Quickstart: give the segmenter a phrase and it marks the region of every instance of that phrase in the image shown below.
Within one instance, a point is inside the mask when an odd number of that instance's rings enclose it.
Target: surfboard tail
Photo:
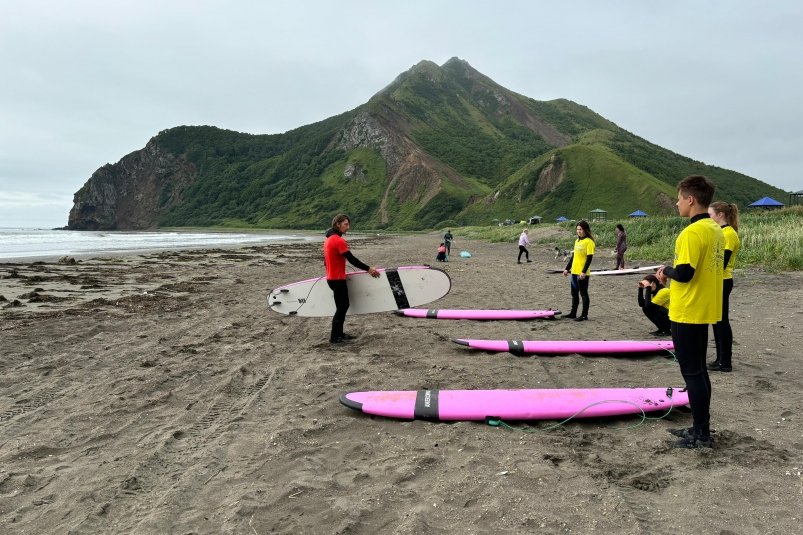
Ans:
[[[362,411],[363,403],[353,400],[348,397],[350,393],[344,393],[339,397],[339,401],[345,406],[353,410]]]
[[[457,344],[465,346],[469,346],[470,345],[468,341],[463,339],[452,339],[453,342]]]

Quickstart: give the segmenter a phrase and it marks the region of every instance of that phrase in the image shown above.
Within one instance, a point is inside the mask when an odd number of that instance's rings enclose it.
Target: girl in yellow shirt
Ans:
[[[733,272],[734,260],[741,246],[740,239],[737,233],[739,224],[739,216],[738,207],[734,204],[721,201],[710,203],[708,210],[710,216],[722,229],[725,240],[722,306],[722,319],[713,325],[713,329],[716,347],[716,359],[707,366],[710,371],[732,372],[732,350],[733,336],[731,326],[729,322],[729,297],[733,287]]]
[[[577,237],[572,254],[563,272],[564,277],[571,274],[571,288],[572,304],[570,313],[563,317],[579,321],[587,320],[590,303],[588,292],[590,267],[595,250],[595,242],[590,230],[590,226],[586,220],[580,220],[576,227]],[[581,296],[583,304],[581,315],[577,316],[577,311]]]

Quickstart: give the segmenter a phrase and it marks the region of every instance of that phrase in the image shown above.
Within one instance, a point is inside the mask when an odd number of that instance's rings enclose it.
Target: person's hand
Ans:
[[[585,279],[587,275],[584,273],[580,273],[578,277],[579,280],[583,280]]]
[[[372,277],[376,278],[380,277],[380,273],[378,271],[375,267],[369,267],[368,272]]]
[[[660,266],[656,272],[656,276],[659,280],[666,279],[666,277],[664,274],[664,272],[665,266]]]
[[[569,273],[568,270],[564,270],[563,273],[562,273],[565,278]]]
[[[641,288],[646,288],[648,283],[649,282],[645,280],[641,280],[640,282],[639,280],[638,286]]]

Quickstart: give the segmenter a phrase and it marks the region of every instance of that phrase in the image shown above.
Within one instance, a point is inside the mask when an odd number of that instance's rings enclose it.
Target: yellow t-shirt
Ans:
[[[670,292],[668,288],[660,288],[651,298],[652,304],[663,307],[669,310],[670,296]]]
[[[589,238],[578,238],[574,244],[573,255],[573,259],[570,272],[574,275],[580,275],[585,264],[587,256],[595,254],[595,242]],[[590,266],[589,269],[586,273],[587,276],[590,275]]]
[[[725,241],[722,230],[710,217],[705,216],[695,220],[686,227],[678,236],[675,243],[674,266],[688,264],[695,270],[693,278],[688,282],[671,281],[669,288],[671,305],[669,315],[672,322],[695,324],[714,324],[721,320],[722,312],[723,270],[723,258]]]
[[[725,245],[724,249],[732,251],[728,264],[724,270],[724,279],[732,279],[736,254],[740,249],[741,244],[740,239],[736,231],[729,225],[727,225],[722,228],[725,240]]]

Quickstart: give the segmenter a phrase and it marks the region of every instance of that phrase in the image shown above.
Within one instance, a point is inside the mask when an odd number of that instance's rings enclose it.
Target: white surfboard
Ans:
[[[651,266],[647,266],[634,268],[623,269],[619,270],[615,269],[614,270],[592,271],[591,274],[592,277],[601,276],[605,276],[624,275],[641,273],[650,272],[654,272],[658,270],[662,265],[655,265]]]
[[[606,276],[635,274],[640,273],[651,272],[649,271],[655,272],[662,265],[654,265],[652,266],[646,266],[642,267],[638,266],[621,270],[615,270],[592,269],[591,274],[592,277],[601,275]],[[563,273],[563,268],[557,269],[546,269],[547,273]]]
[[[441,270],[427,266],[404,266],[393,269],[378,269],[380,277],[374,278],[364,271],[350,272],[346,277],[350,303],[349,315],[392,311],[427,304],[444,296],[451,290],[451,281],[447,273]],[[282,286],[271,291],[267,297],[267,304],[271,310],[283,314],[310,317],[323,317],[332,316],[336,310],[332,291],[328,285],[324,276]]]

